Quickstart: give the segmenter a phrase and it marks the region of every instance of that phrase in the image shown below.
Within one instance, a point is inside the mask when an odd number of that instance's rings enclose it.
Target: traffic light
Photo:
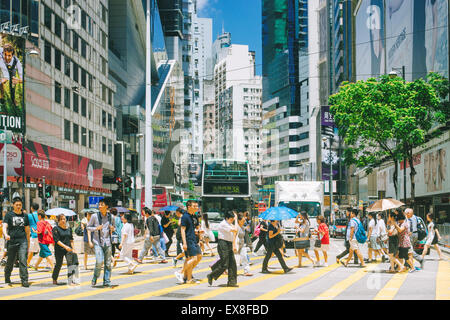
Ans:
[[[122,200],[123,196],[123,181],[121,177],[116,177],[115,180],[117,186],[117,190],[113,191],[112,195],[114,199],[117,199]]]
[[[127,194],[131,192],[132,180],[129,176],[125,176],[123,180],[124,188],[124,193]]]
[[[50,185],[46,185],[45,188],[45,198],[51,198],[52,194],[52,187]]]
[[[42,183],[38,183],[38,194],[39,198],[43,199],[44,198],[44,194],[43,185]]]

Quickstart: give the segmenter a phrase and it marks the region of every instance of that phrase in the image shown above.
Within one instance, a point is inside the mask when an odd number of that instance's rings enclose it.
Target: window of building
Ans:
[[[90,92],[93,92],[93,77],[92,75],[88,73],[88,87]]]
[[[86,128],[82,127],[81,130],[81,142],[82,146],[86,146],[87,144],[87,132]]]
[[[79,81],[79,68],[78,64],[73,62],[73,80],[78,83]]]
[[[111,89],[108,89],[108,104],[112,106],[112,99],[113,93]]]
[[[71,30],[68,28],[66,23],[64,23],[64,42],[68,45],[70,45],[71,34]]]
[[[76,114],[77,113],[79,112],[79,95],[77,93],[73,92],[73,110]]]
[[[55,82],[55,93],[54,98],[55,102],[60,104],[61,102],[61,90],[62,92],[61,84],[57,82]]]
[[[45,27],[47,27],[51,32],[52,30],[52,11],[48,6],[44,5],[44,23]]]
[[[65,140],[71,141],[71,134],[70,125],[70,121],[66,120],[64,120],[64,136]]]
[[[101,11],[102,9],[101,13],[102,21],[106,23],[107,15],[107,11],[106,7],[102,4],[101,5]]]
[[[87,58],[87,42],[85,40],[81,39],[81,53],[82,57]]]
[[[112,130],[112,115],[108,113],[108,129],[111,130]]]
[[[102,112],[102,126],[106,128],[107,126],[107,116],[105,111],[103,109]]]
[[[81,97],[81,115],[84,117],[86,117],[87,113],[87,102],[85,98],[83,97]]]
[[[70,77],[71,73],[70,70],[71,72],[71,61],[69,57],[65,56],[64,60],[65,68],[65,75],[69,77]]]
[[[79,38],[76,32],[73,32],[72,35],[73,40],[72,47],[74,51],[78,52],[79,44]]]
[[[55,68],[61,71],[61,52],[60,50],[55,48]]]
[[[52,47],[49,41],[45,40],[44,47],[44,59],[47,63],[51,64],[51,51]]]
[[[73,123],[73,142],[78,144],[79,142],[79,126],[77,124]]]
[[[61,38],[62,34],[62,20],[59,16],[55,15],[55,35]]]
[[[92,108],[93,108],[92,104],[90,103],[89,102],[88,109],[88,119],[91,120],[92,120],[93,112]]]
[[[81,86],[85,88],[86,88],[87,83],[85,82],[87,82],[86,77],[87,79],[87,73],[85,69],[81,68]]]
[[[70,106],[70,101],[71,97],[70,96],[70,92],[69,88],[65,88],[64,91],[65,95],[64,93],[64,106],[69,109],[70,109],[71,105]]]
[[[87,15],[85,11],[83,10],[81,10],[81,24],[82,28],[86,30],[86,25]]]
[[[112,140],[110,139],[108,139],[108,155],[112,155]]]
[[[89,148],[92,149],[94,145],[93,142],[93,133],[90,129],[89,132]]]
[[[104,137],[102,137],[102,152],[106,154],[107,150],[106,138]]]

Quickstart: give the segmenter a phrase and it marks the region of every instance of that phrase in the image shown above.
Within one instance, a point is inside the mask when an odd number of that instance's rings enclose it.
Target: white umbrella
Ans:
[[[366,211],[369,212],[375,212],[384,211],[397,208],[402,206],[405,205],[404,203],[394,199],[382,199],[378,200],[368,207]]]
[[[75,212],[69,209],[63,208],[54,208],[46,211],[46,215],[55,216],[57,216],[63,214],[66,216],[75,216],[76,214]]]

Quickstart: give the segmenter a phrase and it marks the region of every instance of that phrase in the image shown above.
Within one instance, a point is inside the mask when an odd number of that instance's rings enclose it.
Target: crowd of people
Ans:
[[[174,272],[178,284],[196,284],[201,282],[193,276],[193,271],[205,255],[215,256],[215,252],[209,243],[216,240],[209,223],[207,214],[200,215],[198,202],[189,199],[185,209],[180,207],[173,213],[166,211],[161,214],[147,207],[143,208],[144,222],[144,243],[140,253],[135,247],[137,230],[134,226],[131,213],[118,211],[112,207],[112,198],[100,199],[98,212],[87,211],[74,232],[83,238],[84,269],[88,270],[88,255],[95,255],[95,264],[91,285],[95,288],[103,268],[103,287],[111,287],[111,272],[119,260],[126,262],[129,274],[133,274],[139,264],[150,262],[165,264],[171,256],[173,266],[184,259],[182,269]],[[444,257],[437,244],[441,237],[434,223],[433,213],[426,216],[427,224],[419,217],[415,216],[412,209],[392,209],[385,218],[383,213],[368,213],[367,221],[360,222],[358,209],[347,209],[346,214],[348,223],[345,233],[345,250],[336,256],[336,261],[346,267],[352,261],[362,267],[379,259],[390,264],[389,272],[413,272],[424,268],[425,256],[431,247],[435,247],[440,259]],[[59,274],[65,257],[69,285],[79,285],[79,262],[74,243],[74,233],[63,213],[57,216],[54,223],[37,204],[32,204],[32,213],[25,214],[21,198],[14,198],[13,210],[4,214],[1,231],[5,241],[4,264],[5,282],[11,286],[11,273],[14,265],[18,266],[22,286],[29,287],[28,268],[37,270],[44,259],[52,271],[53,284],[58,285]],[[228,275],[227,287],[237,287],[237,266],[242,266],[244,276],[252,276],[250,254],[256,255],[264,247],[264,257],[261,273],[269,273],[268,262],[275,255],[286,274],[292,270],[285,262],[286,250],[282,235],[283,231],[282,222],[273,220],[260,220],[251,233],[252,220],[248,212],[229,211],[224,214],[224,218],[217,228],[217,248],[218,258],[210,265],[211,271],[206,277],[210,285],[224,273]],[[294,251],[298,259],[297,269],[304,267],[303,258],[309,260],[312,267],[328,266],[330,234],[325,216],[315,217],[317,224],[312,224],[307,213],[302,210],[295,219]],[[424,240],[425,244],[421,255],[414,250],[419,241]],[[361,248],[367,242],[369,255],[364,259]],[[169,255],[169,249],[175,240],[177,254]],[[30,264],[36,254],[38,260]]]

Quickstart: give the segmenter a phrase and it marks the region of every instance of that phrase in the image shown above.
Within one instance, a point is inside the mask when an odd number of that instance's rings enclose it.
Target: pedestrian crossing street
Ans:
[[[276,258],[272,258],[269,263],[270,274],[260,273],[264,256],[252,257],[251,273],[255,274],[251,277],[242,276],[242,267],[238,267],[238,288],[226,287],[226,274],[220,278],[210,287],[205,276],[210,272],[210,266],[219,256],[204,256],[200,263],[194,270],[194,277],[201,280],[200,284],[176,284],[174,272],[181,269],[182,262],[175,268],[172,263],[164,264],[151,263],[147,260],[140,264],[133,275],[127,274],[127,267],[124,262],[119,262],[113,270],[111,280],[115,288],[102,288],[103,271],[98,279],[96,288],[90,287],[96,257],[89,257],[88,266],[91,270],[86,270],[80,265],[81,284],[75,287],[67,286],[67,268],[63,266],[58,281],[61,285],[53,286],[50,272],[43,269],[35,271],[29,268],[30,288],[21,287],[18,268],[14,269],[11,279],[13,283],[12,288],[4,284],[4,272],[0,269],[0,300],[34,299],[40,300],[126,300],[169,299],[196,300],[280,300],[347,300],[351,299],[374,300],[401,300],[405,299],[450,300],[450,264],[447,255],[447,260],[438,261],[435,251],[429,256],[424,270],[412,273],[387,274],[388,264],[380,262],[369,264],[367,268],[361,268],[351,264],[346,268],[334,262],[337,252],[330,252],[329,259],[330,266],[324,267],[312,267],[310,262],[303,261],[303,268],[295,268],[290,274],[284,274]],[[297,266],[298,260],[293,251],[288,249],[289,257],[284,260],[291,267]]]

